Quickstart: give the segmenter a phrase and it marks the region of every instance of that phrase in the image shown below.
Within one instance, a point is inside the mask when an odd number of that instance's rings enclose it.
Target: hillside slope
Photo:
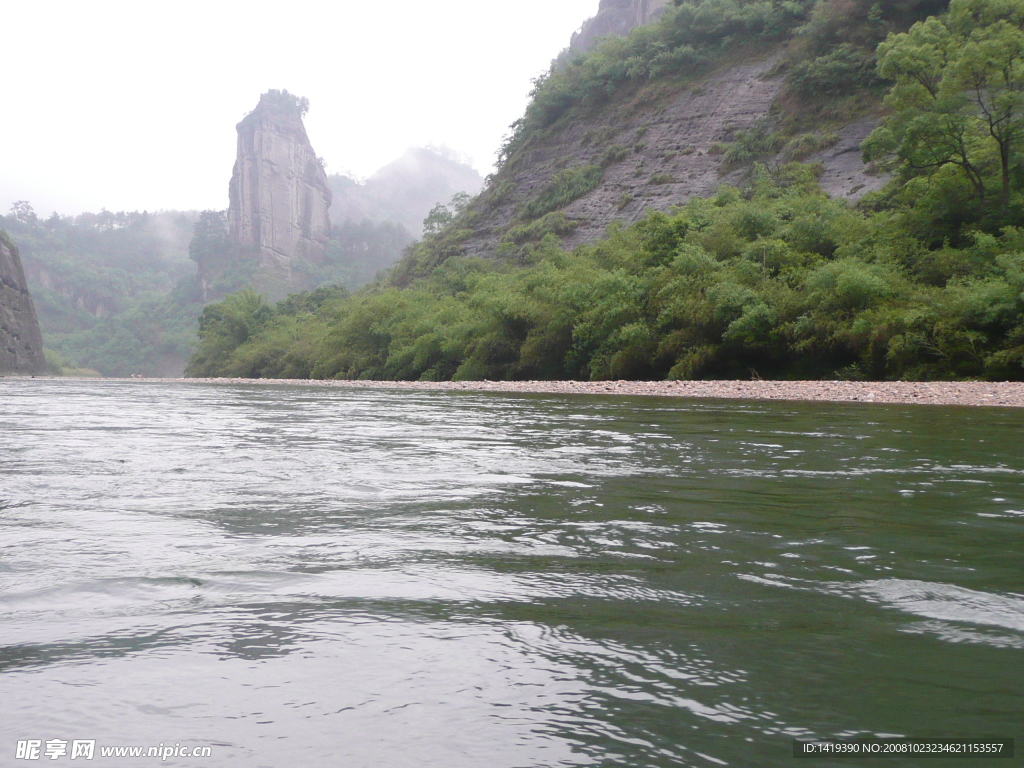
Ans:
[[[169,304],[166,298],[194,280],[195,266],[188,258],[188,245],[196,216],[194,212],[123,213],[104,212],[67,217],[38,218],[28,203],[19,202],[8,216],[0,216],[0,224],[18,245],[33,296],[48,355],[55,353],[67,367],[92,369],[107,375],[179,375],[194,346],[196,314],[202,309],[197,297],[183,297]]]
[[[502,165],[459,223],[459,246],[448,240],[446,252],[494,259],[520,254],[522,245],[555,233],[567,248],[601,239],[611,223],[633,224],[652,211],[667,211],[695,197],[707,197],[723,184],[742,184],[756,161],[776,168],[794,160],[819,164],[821,187],[825,193],[854,201],[883,187],[888,177],[865,165],[859,146],[879,123],[884,83],[874,73],[874,48],[889,32],[900,31],[945,4],[936,0],[888,0],[884,2],[825,0],[784,3],[748,0],[734,3],[680,2],[640,8],[636,2],[602,3],[602,12],[582,29],[624,34],[620,27],[639,16],[658,19],[621,37],[594,40],[591,32],[582,51],[569,50],[537,84],[532,103],[504,149]]]
[[[624,103],[568,125],[529,153],[529,159],[501,175],[501,182],[513,190],[502,196],[485,194],[480,202],[488,207],[474,227],[474,233],[465,242],[465,253],[477,256],[495,255],[509,228],[566,167],[603,167],[602,179],[592,191],[559,208],[572,224],[561,240],[567,248],[600,239],[613,221],[633,223],[653,211],[666,211],[694,197],[707,197],[723,184],[741,183],[749,168],[730,169],[723,159],[721,145],[734,141],[738,133],[753,130],[766,121],[786,81],[777,72],[778,54],[754,62],[732,66],[650,109]],[[821,156],[826,176],[842,178],[850,188],[860,185],[855,197],[882,186],[883,180],[869,176],[860,156],[859,145],[877,123],[863,119],[845,130],[856,153]],[[852,167],[844,166],[839,160],[854,160]]]
[[[299,296],[271,307],[243,294],[206,309],[200,323],[201,348],[189,365],[192,375],[420,380],[819,378],[861,380],[1024,379],[1024,114],[1018,108],[1024,87],[1024,0],[953,0],[948,12],[938,0],[824,0],[800,2],[691,0],[668,7],[660,21],[564,61],[537,83],[532,101],[503,149],[501,166],[481,196],[438,222],[385,280],[349,296],[329,291]],[[866,173],[862,157],[870,156],[885,176]]]
[[[628,34],[632,29],[653,22],[664,10],[671,0],[601,0],[597,14],[585,22],[573,36],[569,48],[570,52],[584,52],[591,49],[603,38],[610,35],[621,36]]]

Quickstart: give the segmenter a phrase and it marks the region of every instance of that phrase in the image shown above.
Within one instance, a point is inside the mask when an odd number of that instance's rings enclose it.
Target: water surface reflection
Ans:
[[[0,755],[24,738],[97,738],[101,744],[216,744],[212,765],[320,766],[789,765],[791,737],[866,733],[1015,737],[1024,703],[1024,499],[1019,438],[1023,417],[1013,411],[573,398],[199,385],[4,381],[0,409],[0,654]]]

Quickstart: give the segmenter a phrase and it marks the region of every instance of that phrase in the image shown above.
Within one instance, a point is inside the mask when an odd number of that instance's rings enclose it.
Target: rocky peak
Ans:
[[[671,0],[601,0],[597,15],[586,22],[580,30],[573,36],[570,49],[576,52],[581,52],[589,49],[601,38],[609,35],[624,36],[636,27],[648,24],[661,14]]]
[[[321,261],[326,250],[330,234],[329,211],[332,195],[323,166],[312,148],[302,120],[308,109],[308,101],[284,91],[271,90],[262,96],[257,107],[238,124],[238,152],[229,191],[229,224],[231,240],[243,250],[257,253],[262,267],[288,269],[294,260]]]
[[[5,232],[0,231],[0,373],[34,374],[46,371],[47,367],[43,351],[43,341],[33,302],[29,294],[22,265],[18,251]]]

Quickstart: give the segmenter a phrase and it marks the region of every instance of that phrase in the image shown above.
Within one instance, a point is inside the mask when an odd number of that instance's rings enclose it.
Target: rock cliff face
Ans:
[[[474,234],[463,244],[466,254],[489,258],[501,254],[501,244],[523,210],[566,168],[599,168],[601,182],[590,192],[559,209],[569,222],[568,231],[559,232],[564,246],[571,247],[601,239],[612,222],[634,223],[653,211],[668,211],[694,197],[710,197],[723,184],[741,185],[749,169],[731,170],[722,157],[722,149],[740,133],[770,124],[772,107],[784,86],[783,76],[777,73],[778,55],[754,62],[730,67],[654,106],[628,102],[612,103],[591,116],[573,120],[535,146],[521,163],[503,173],[500,188],[485,192]],[[837,144],[805,161],[822,164],[821,188],[829,195],[854,200],[883,186],[887,178],[869,175],[858,148],[877,123],[868,117],[841,129]]]
[[[671,0],[601,0],[598,14],[584,24],[582,28],[573,36],[570,48],[574,51],[585,51],[594,45],[600,38],[610,35],[624,36],[635,27],[642,26],[654,20],[664,9]]]
[[[605,166],[601,183],[592,191],[561,209],[575,227],[563,237],[563,245],[570,247],[600,239],[613,220],[627,225],[643,218],[651,210],[665,211],[685,203],[689,198],[711,196],[721,184],[738,182],[742,173],[724,173],[722,158],[714,149],[717,143],[729,141],[737,131],[748,130],[765,119],[783,84],[780,77],[767,77],[778,62],[775,58],[727,69],[692,89],[685,90],[657,110],[628,103],[608,107],[588,119],[578,119],[532,151],[528,160],[508,174],[509,191],[498,204],[492,205],[484,224],[465,246],[470,255],[487,256],[495,254],[508,226],[528,202],[537,197],[567,163],[572,167]]]
[[[326,250],[330,233],[329,211],[332,197],[326,174],[310,143],[302,120],[309,103],[284,91],[268,91],[250,114],[238,124],[238,153],[229,192],[229,223],[231,240],[242,249],[257,253],[263,268],[288,269],[294,260],[321,261]]]
[[[20,258],[17,249],[4,232],[0,231],[0,374],[16,373],[21,374],[33,374],[46,372],[47,368],[43,351],[43,342],[34,306],[28,291]]]

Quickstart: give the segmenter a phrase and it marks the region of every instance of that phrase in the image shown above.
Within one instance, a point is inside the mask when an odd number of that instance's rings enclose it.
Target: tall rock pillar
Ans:
[[[294,260],[319,261],[324,257],[330,234],[329,208],[333,199],[325,171],[311,146],[302,120],[309,103],[284,91],[271,90],[262,96],[256,108],[238,124],[238,152],[229,191],[229,227],[231,240],[242,249],[258,254],[262,267],[288,269]]]
[[[0,231],[0,374],[34,374],[43,373],[48,370],[43,351],[43,341],[33,302],[27,288],[24,272],[18,251],[5,232]]]

